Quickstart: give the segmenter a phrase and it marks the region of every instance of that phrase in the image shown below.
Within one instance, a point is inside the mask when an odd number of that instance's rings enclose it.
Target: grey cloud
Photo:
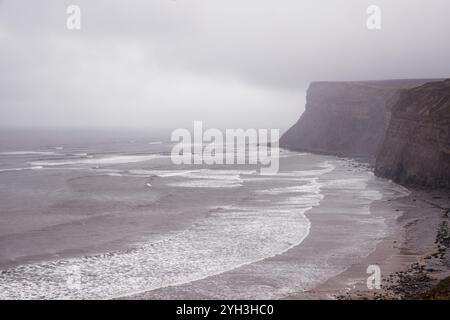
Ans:
[[[370,31],[365,27],[366,9],[374,1],[358,0],[326,0],[322,1],[228,0],[176,0],[124,1],[89,0],[68,1],[46,0],[39,1],[7,0],[0,5],[0,99],[1,125],[25,124],[32,125],[147,126],[176,126],[187,125],[196,118],[217,126],[266,126],[286,128],[297,119],[304,103],[304,94],[309,82],[317,80],[347,80],[449,77],[450,42],[446,40],[450,25],[450,3],[446,0],[376,0],[382,11],[382,30]],[[65,28],[67,6],[72,3],[80,6],[82,11],[82,31],[70,31]]]

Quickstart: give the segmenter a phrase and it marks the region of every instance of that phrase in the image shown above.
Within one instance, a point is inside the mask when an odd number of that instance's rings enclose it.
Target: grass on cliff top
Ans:
[[[423,300],[450,300],[450,277],[447,277],[439,282],[436,286],[422,294],[415,297],[412,299]]]

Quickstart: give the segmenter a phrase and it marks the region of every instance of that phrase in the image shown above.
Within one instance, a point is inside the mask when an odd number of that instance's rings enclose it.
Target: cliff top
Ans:
[[[311,82],[310,87],[318,85],[323,86],[331,85],[336,86],[336,85],[349,86],[360,86],[378,88],[383,89],[387,89],[391,88],[393,89],[406,88],[410,88],[416,86],[420,86],[426,83],[445,80],[443,79],[390,79],[388,80],[373,80],[351,81],[315,81]]]
[[[392,113],[398,116],[419,116],[424,120],[433,118],[434,121],[448,121],[450,118],[450,79],[445,79],[447,80],[430,82],[415,88],[403,90],[397,103],[392,107]]]

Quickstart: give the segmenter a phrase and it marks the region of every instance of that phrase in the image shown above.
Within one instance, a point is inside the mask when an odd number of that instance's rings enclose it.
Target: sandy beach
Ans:
[[[390,201],[378,201],[372,204],[371,209],[374,213],[385,217],[389,225],[389,234],[379,243],[374,251],[364,259],[337,276],[332,278],[312,290],[288,295],[285,299],[414,299],[436,286],[443,279],[450,275],[449,244],[449,236],[448,232],[450,199],[448,192],[413,189],[410,195]],[[367,276],[366,269],[368,265],[378,265],[381,270],[382,281],[380,289],[367,289]],[[392,217],[385,214],[393,210],[401,214],[397,217]]]

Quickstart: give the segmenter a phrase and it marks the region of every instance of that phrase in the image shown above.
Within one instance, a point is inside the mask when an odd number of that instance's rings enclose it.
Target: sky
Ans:
[[[304,108],[306,91],[311,81],[341,81],[416,78],[441,78],[450,76],[450,1],[446,0],[149,0],[38,0],[0,0],[0,126],[17,126],[175,128],[192,126],[193,120],[202,120],[207,127],[277,128],[284,130],[297,121]],[[369,30],[366,25],[368,6],[375,4],[381,8],[381,30]],[[81,30],[69,30],[66,25],[69,16],[66,12],[68,5],[77,5],[81,10]]]

